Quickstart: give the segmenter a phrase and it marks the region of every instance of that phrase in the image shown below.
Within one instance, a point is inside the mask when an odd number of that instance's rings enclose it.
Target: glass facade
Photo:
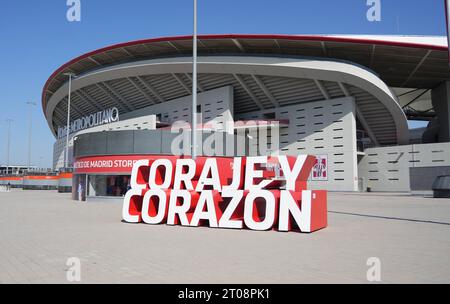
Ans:
[[[92,197],[120,197],[124,196],[130,187],[130,175],[88,175],[88,187],[87,196]]]
[[[73,199],[81,201],[85,201],[88,197],[123,197],[130,188],[130,183],[131,175],[92,175],[78,174],[74,175],[73,182]]]

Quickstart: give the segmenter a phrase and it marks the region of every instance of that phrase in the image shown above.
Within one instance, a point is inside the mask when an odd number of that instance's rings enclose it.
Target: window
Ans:
[[[263,114],[263,118],[266,119],[275,119],[275,112],[270,112],[272,113],[267,113]]]

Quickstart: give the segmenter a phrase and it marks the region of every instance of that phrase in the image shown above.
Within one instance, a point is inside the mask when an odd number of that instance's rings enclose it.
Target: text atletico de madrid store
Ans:
[[[73,191],[73,195],[74,199],[81,199],[86,200],[100,198],[123,198],[129,188],[130,182],[130,178],[133,165],[138,159],[152,157],[148,155],[113,155],[111,156],[98,156],[82,157],[77,159],[74,164]]]

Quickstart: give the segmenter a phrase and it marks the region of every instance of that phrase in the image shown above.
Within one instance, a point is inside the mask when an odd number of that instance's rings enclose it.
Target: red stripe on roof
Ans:
[[[291,35],[269,34],[217,34],[215,35],[199,35],[198,39],[212,40],[215,39],[277,39],[282,40],[313,41],[336,42],[382,45],[412,48],[416,48],[443,51],[448,51],[448,47],[436,45],[425,44],[372,39],[348,37],[325,36],[315,35]],[[60,73],[69,66],[77,62],[92,56],[98,54],[111,50],[129,46],[137,45],[147,43],[174,41],[192,39],[193,35],[189,35],[185,36],[163,37],[158,38],[144,39],[126,42],[112,45],[92,51],[77,57],[66,63],[60,67],[54,72],[52,74],[46,82],[42,94],[42,106],[45,115],[44,100],[44,96],[48,86],[51,81],[56,75]]]

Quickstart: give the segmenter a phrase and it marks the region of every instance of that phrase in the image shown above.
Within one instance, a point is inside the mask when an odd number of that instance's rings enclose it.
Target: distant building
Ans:
[[[26,172],[29,168],[28,166],[12,165],[8,166],[4,165],[0,165],[0,175],[20,175]],[[32,165],[31,170],[35,170],[38,168],[33,166]]]

